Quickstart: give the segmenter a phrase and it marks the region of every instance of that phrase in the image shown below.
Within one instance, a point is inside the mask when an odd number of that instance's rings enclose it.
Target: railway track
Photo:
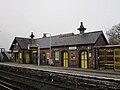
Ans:
[[[8,73],[4,71],[2,71],[4,72],[0,71],[0,84],[1,88],[2,88],[4,89],[0,89],[1,90],[39,90],[37,89],[36,89],[31,86],[26,84],[18,78],[20,78],[21,77],[17,78],[18,77],[14,75],[9,73],[8,71]]]
[[[1,80],[0,81],[0,90],[21,90],[21,89],[13,85],[8,83]]]
[[[53,67],[41,66],[39,69],[38,66],[29,65],[26,65],[26,67],[23,65],[22,65],[17,67],[9,66],[5,66],[1,67],[0,72],[0,78],[7,78],[6,82],[7,81],[10,81],[7,83],[17,82],[15,83],[13,84],[16,86],[22,87],[22,90],[57,90],[55,89],[64,90],[87,90],[92,89],[90,90],[96,89],[105,90],[109,89],[114,90],[119,90],[120,86],[119,81],[120,83],[120,78],[118,81],[118,79],[116,80],[117,76],[118,78],[120,74],[119,73],[115,74],[116,73],[111,74],[107,74],[107,72],[102,72],[101,74],[98,70],[98,72],[96,72],[93,70],[92,72],[88,70],[88,72],[83,70],[83,71],[78,70],[80,69],[67,69],[56,67],[57,68]],[[115,76],[115,80],[114,78]],[[16,84],[17,83],[17,86]]]
[[[49,82],[43,79],[44,80],[34,79],[36,78],[31,78],[26,76],[20,75],[5,71],[0,70],[1,87],[6,88],[8,88],[5,90],[57,90],[55,89],[64,90],[74,90],[76,89],[70,86],[68,87],[60,84],[54,83],[53,83],[51,79],[51,82]],[[1,83],[4,81],[6,83]]]

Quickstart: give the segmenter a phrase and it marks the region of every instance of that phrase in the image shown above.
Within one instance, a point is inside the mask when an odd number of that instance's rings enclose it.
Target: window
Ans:
[[[76,60],[76,51],[70,51],[70,60]]]
[[[47,59],[50,59],[50,53],[48,51],[47,55]]]
[[[55,51],[55,60],[59,60],[59,51]]]
[[[120,55],[120,49],[115,49],[115,55]]]

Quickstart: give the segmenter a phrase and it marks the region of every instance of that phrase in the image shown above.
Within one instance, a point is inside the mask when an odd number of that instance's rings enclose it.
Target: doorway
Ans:
[[[46,53],[44,52],[42,52],[41,59],[41,63],[42,65],[46,65],[47,64],[46,59]]]
[[[67,51],[63,51],[62,54],[62,63],[61,63],[63,67],[68,67],[69,65],[69,56]]]
[[[26,53],[26,63],[30,63],[30,57],[29,53]]]
[[[80,51],[79,57],[79,61],[80,65],[79,63],[80,68],[87,69],[88,67],[88,52],[86,51]]]

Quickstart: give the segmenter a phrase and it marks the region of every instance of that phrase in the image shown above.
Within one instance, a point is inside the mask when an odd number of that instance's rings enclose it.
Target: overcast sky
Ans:
[[[50,33],[53,35],[57,35],[66,33],[70,33],[72,32],[77,34],[78,33],[79,33],[77,29],[80,25],[81,20],[87,29],[86,32],[96,31],[101,30],[105,31],[111,28],[112,26],[117,24],[120,23],[120,0],[0,0],[0,47],[4,47],[8,50],[14,38],[18,36],[19,37],[29,37],[30,33],[33,32],[34,32],[36,38],[41,37],[42,37],[42,34],[46,32]]]

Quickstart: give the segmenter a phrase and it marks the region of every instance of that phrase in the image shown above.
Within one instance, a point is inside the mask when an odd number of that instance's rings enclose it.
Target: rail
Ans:
[[[4,81],[0,80],[0,86],[2,89],[3,90],[21,90],[21,89],[11,84]]]
[[[1,76],[0,74],[0,78],[2,78],[7,79],[5,81],[13,82],[18,83],[17,85],[22,87],[19,87],[19,88],[23,87],[22,88],[24,87],[28,89],[26,90],[28,90],[29,87],[29,90],[41,90],[41,86],[44,87],[42,86],[46,87],[51,88],[51,85],[53,89],[50,90],[54,90],[54,88],[62,88],[62,90],[66,89],[64,90],[68,89],[66,90],[75,90],[75,88],[71,87],[72,86],[68,87],[60,84],[54,83],[53,83],[51,79],[51,82],[45,81],[46,80],[41,80],[33,78],[28,77],[21,75],[15,74],[13,73],[0,70]],[[19,90],[23,90],[21,89],[16,89]],[[22,89],[25,90],[27,89]],[[43,88],[42,90],[44,90]],[[45,85],[47,86],[44,86]],[[31,89],[32,88],[34,89]]]

